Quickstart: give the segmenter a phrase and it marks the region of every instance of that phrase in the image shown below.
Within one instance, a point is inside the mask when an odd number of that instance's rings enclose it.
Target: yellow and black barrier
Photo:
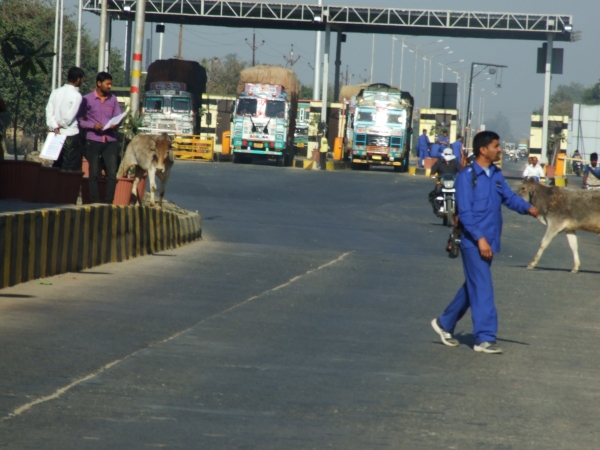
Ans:
[[[295,168],[299,168],[307,170],[311,170],[314,169],[316,163],[312,160],[308,159],[294,159],[293,166]],[[343,161],[333,161],[329,160],[326,164],[326,170],[329,171],[339,170],[343,170],[347,169],[347,164]]]
[[[201,218],[196,212],[183,215],[148,207],[122,206],[94,204],[85,206],[53,208],[0,214],[0,288],[11,286],[24,282],[68,272],[76,272],[106,263],[122,261],[178,247],[201,238]]]

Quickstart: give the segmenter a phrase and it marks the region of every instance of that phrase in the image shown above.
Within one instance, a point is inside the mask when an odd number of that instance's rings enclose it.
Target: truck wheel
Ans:
[[[284,167],[285,163],[285,156],[277,156],[276,159],[276,166],[279,167]]]
[[[232,158],[232,162],[235,164],[239,164],[241,162],[239,154],[233,153]]]
[[[354,170],[360,170],[362,165],[362,164],[355,163],[351,163],[351,169]]]
[[[393,168],[395,172],[404,172],[404,167],[402,166],[394,166]]]

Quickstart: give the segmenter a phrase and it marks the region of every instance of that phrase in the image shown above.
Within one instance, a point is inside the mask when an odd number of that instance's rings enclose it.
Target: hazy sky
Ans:
[[[434,53],[432,68],[432,81],[440,81],[441,67],[437,62],[448,64],[463,59],[463,63],[452,64],[453,68],[468,72],[472,61],[500,64],[509,66],[502,73],[502,88],[496,88],[497,77],[480,75],[476,80],[475,91],[486,95],[484,117],[491,117],[500,111],[510,119],[514,137],[528,137],[531,111],[543,103],[544,76],[536,73],[536,50],[541,42],[529,41],[443,38],[443,42],[421,48],[428,51],[441,50]],[[499,2],[484,0],[349,0],[332,2],[324,0],[325,4],[360,6],[495,12],[568,14],[573,16],[574,29],[582,32],[582,40],[575,43],[557,43],[556,47],[565,47],[564,74],[553,76],[552,87],[576,81],[588,86],[600,80],[600,61],[598,46],[600,39],[600,28],[597,23],[600,6],[597,0],[572,0],[568,2],[556,0],[506,0]],[[291,44],[294,44],[295,57],[301,56],[294,68],[301,82],[312,84],[313,72],[308,63],[314,66],[315,32],[257,29],[257,43],[266,42],[255,55],[262,64],[285,64],[283,54],[289,54]],[[183,55],[184,59],[197,59],[236,53],[246,60],[251,60],[251,51],[244,39],[252,40],[252,29],[223,28],[202,26],[184,26]],[[342,48],[342,67],[344,72],[347,64],[355,84],[362,76],[370,75],[372,34],[348,34],[347,41]],[[376,35],[374,74],[374,81],[390,83],[392,36]],[[416,105],[420,105],[423,70],[423,60],[419,63],[417,75],[417,91],[413,93],[415,55],[404,49],[402,86],[416,96]],[[167,25],[164,40],[163,59],[177,53],[179,25]],[[124,22],[114,22],[112,46],[124,48]],[[94,37],[98,35],[99,17],[91,13],[84,13],[84,23]],[[394,85],[399,83],[401,46],[399,39],[395,44],[394,73]],[[405,36],[409,44],[423,44],[439,39],[425,36],[413,37]],[[65,0],[69,12],[75,13],[77,0]],[[330,62],[330,74],[333,81],[334,44],[335,40],[332,33],[332,54]],[[153,58],[158,58],[158,35],[154,36]],[[446,70],[445,81],[455,81],[455,75]],[[479,99],[475,98],[475,117],[478,113]],[[151,27],[146,27],[146,38]]]

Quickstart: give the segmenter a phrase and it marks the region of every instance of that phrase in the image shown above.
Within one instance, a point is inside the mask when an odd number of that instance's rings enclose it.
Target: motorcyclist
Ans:
[[[589,187],[598,188],[600,187],[600,168],[598,165],[598,154],[595,152],[590,155],[590,164],[586,165],[582,182],[582,188],[585,189],[589,186]]]
[[[440,176],[447,174],[457,175],[462,169],[462,166],[455,157],[451,148],[446,148],[443,152],[441,157],[434,164],[431,169],[432,178],[436,178],[436,174]],[[441,184],[436,183],[435,187],[429,194],[429,200],[435,213],[437,213],[437,209],[435,203],[435,199],[441,192]]]
[[[545,177],[544,171],[542,167],[538,165],[538,159],[534,156],[530,156],[528,159],[529,164],[526,167],[523,172],[523,178],[527,179],[531,178],[539,182],[541,178]]]

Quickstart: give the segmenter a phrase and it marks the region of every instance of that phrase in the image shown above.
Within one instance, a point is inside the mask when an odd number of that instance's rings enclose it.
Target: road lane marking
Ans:
[[[256,299],[268,293],[277,291],[292,284],[300,279],[337,263],[341,261],[353,252],[347,252],[340,255],[339,257],[313,269],[307,271],[303,274],[295,276],[286,282],[275,287],[264,291],[226,309],[218,313],[204,319],[191,326],[155,343],[133,352],[119,359],[113,361],[103,366],[94,372],[76,380],[69,384],[63,387],[58,389],[51,394],[40,398],[16,408],[13,412],[1,418],[0,423],[20,415],[35,406],[58,398],[73,388],[96,377],[122,362],[127,360],[146,350],[150,349],[173,340],[193,329],[199,325],[207,321],[225,314],[251,302]]]

